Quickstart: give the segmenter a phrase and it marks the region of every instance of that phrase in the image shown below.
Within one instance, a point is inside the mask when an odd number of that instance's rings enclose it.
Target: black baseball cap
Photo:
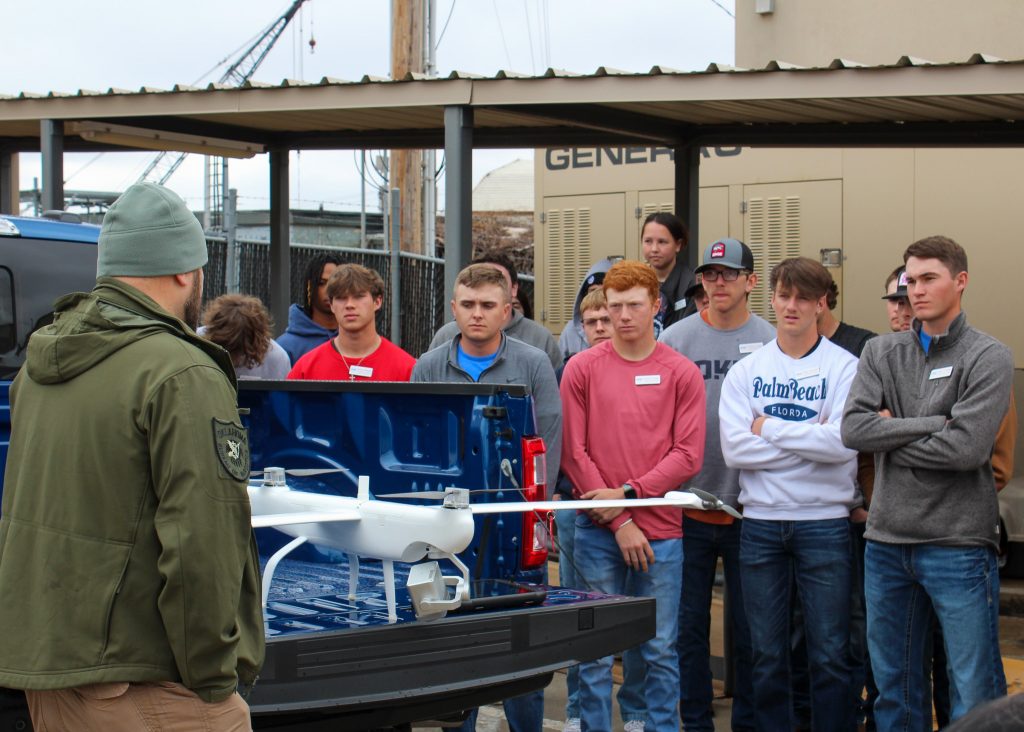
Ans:
[[[904,268],[900,268],[895,279],[897,286],[896,290],[892,293],[883,295],[882,299],[890,300],[899,299],[908,299],[907,280],[906,272]]]

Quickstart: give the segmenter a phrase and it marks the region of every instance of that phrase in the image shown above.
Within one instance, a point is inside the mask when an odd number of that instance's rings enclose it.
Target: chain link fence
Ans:
[[[401,252],[400,257],[400,277],[401,347],[417,358],[427,350],[435,332],[444,322],[448,305],[444,292],[444,259]],[[377,316],[377,331],[390,338],[391,289],[391,256],[386,251],[351,248],[328,248],[293,245],[290,249],[291,291],[290,303],[298,301],[306,266],[313,257],[323,251],[331,251],[338,254],[347,262],[363,265],[378,272],[384,281],[385,288],[383,304]],[[239,292],[259,297],[265,304],[269,302],[270,246],[265,241],[239,241]],[[205,268],[204,298],[208,301],[226,293],[226,240],[219,238],[208,238],[209,261]],[[533,301],[533,278],[525,275],[520,277],[520,287]]]

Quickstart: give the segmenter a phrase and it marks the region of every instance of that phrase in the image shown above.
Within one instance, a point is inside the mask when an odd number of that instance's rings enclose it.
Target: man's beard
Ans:
[[[195,331],[198,327],[202,304],[202,273],[198,271],[193,281],[192,290],[184,308],[184,322]]]

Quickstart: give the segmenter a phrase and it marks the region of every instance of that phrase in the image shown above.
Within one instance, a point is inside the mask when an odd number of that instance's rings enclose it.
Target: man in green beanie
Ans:
[[[108,210],[100,233],[96,287],[91,292],[70,294],[57,302],[55,322],[31,336],[26,363],[11,387],[12,431],[0,522],[0,593],[11,600],[0,605],[0,686],[25,689],[35,728],[126,730],[179,729],[250,730],[249,710],[238,691],[253,685],[264,655],[264,637],[258,560],[246,488],[249,471],[248,435],[238,419],[233,368],[225,350],[195,335],[208,250],[202,228],[178,195],[149,183],[132,186]]]

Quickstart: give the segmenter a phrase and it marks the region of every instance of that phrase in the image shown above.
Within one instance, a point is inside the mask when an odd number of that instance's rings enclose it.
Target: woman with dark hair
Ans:
[[[288,325],[285,331],[276,341],[287,353],[292,364],[309,351],[337,335],[337,321],[330,308],[330,303],[326,293],[326,284],[332,272],[344,261],[339,253],[331,252],[318,252],[307,264],[299,295],[299,302],[290,306],[288,316]]]
[[[656,212],[645,218],[641,233],[642,256],[654,269],[660,282],[661,302],[659,311],[655,319],[656,333],[695,311],[695,305],[686,296],[686,292],[695,282],[695,274],[686,261],[685,249],[688,243],[688,230],[680,218],[669,212]]]

